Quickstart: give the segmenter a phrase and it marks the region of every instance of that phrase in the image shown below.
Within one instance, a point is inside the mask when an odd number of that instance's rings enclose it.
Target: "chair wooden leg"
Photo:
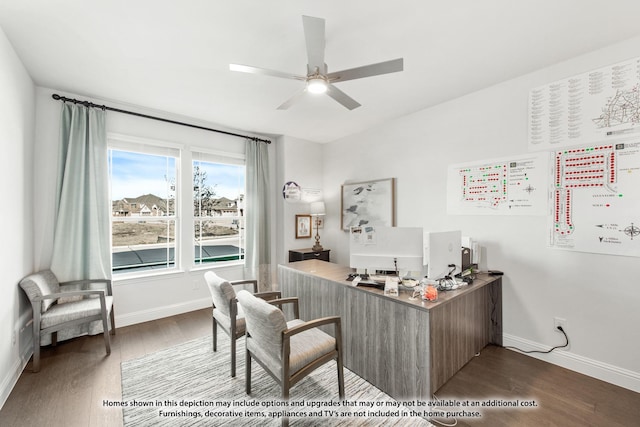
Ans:
[[[338,321],[335,328],[335,335],[337,355],[336,362],[337,366],[337,370],[339,390],[339,395],[340,399],[344,399],[345,395],[344,386],[343,361],[342,331],[341,326],[341,321]]]
[[[290,387],[288,378],[283,378],[282,387],[282,398],[285,402],[289,400],[289,389]],[[288,427],[289,425],[289,418],[287,417],[282,417],[281,419],[281,423],[282,427]]]
[[[51,333],[51,343],[53,347],[57,346],[57,331]]]
[[[112,306],[110,314],[111,324],[111,335],[115,335],[116,333],[115,316],[114,311],[114,307]]]
[[[212,333],[213,351],[216,352],[217,350],[217,323],[215,319],[216,318],[212,318]]]
[[[33,365],[32,369],[33,373],[39,372],[40,368],[40,333],[39,328],[40,330],[39,323],[37,326],[35,321],[33,327]]]
[[[337,360],[337,368],[339,392],[339,395],[340,399],[345,399],[344,382],[343,365],[341,356],[339,356]]]
[[[246,356],[245,354],[246,359],[245,368],[245,380],[246,394],[251,394],[251,357],[250,353],[247,349],[246,352]]]
[[[102,314],[102,316],[103,332],[106,350],[107,355],[111,355],[110,339],[109,322],[108,317],[106,312],[105,310]]]
[[[236,340],[235,335],[232,335],[231,338],[231,376],[232,378],[236,376]]]

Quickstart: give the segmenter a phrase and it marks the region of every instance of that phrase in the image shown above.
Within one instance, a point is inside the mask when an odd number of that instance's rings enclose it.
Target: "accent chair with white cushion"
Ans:
[[[111,352],[109,331],[115,335],[115,323],[111,283],[109,279],[81,280],[59,283],[54,273],[49,270],[45,270],[30,275],[22,279],[20,285],[31,303],[33,312],[33,372],[38,372],[40,368],[40,346],[50,342],[55,346],[59,338],[66,339],[76,336],[88,334],[92,335],[103,333],[107,355]]]
[[[250,285],[253,293],[257,296],[266,299],[278,298],[281,292],[267,292],[257,293],[257,280],[241,280],[229,281],[219,276],[212,271],[208,271],[204,274],[204,278],[207,284],[211,295],[213,308],[212,330],[213,352],[217,351],[217,332],[218,326],[231,338],[231,377],[235,377],[236,373],[236,340],[245,335],[245,318],[244,313],[237,303],[236,294],[234,286],[243,286]]]
[[[251,394],[251,362],[254,358],[281,387],[283,399],[288,400],[290,388],[317,368],[330,361],[335,359],[337,363],[338,388],[340,400],[344,398],[344,387],[341,320],[338,316],[327,317],[305,322],[297,318],[287,322],[284,314],[276,305],[278,300],[267,302],[258,298],[245,291],[239,291],[237,297],[240,305],[244,311],[246,323],[246,393]],[[335,338],[319,329],[318,326],[333,324]],[[288,419],[283,418],[283,425],[288,425]]]

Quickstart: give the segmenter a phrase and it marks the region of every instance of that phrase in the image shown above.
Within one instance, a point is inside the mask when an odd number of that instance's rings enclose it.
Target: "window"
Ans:
[[[219,263],[216,265],[236,264],[244,261],[245,235],[245,217],[244,206],[245,184],[245,168],[243,160],[202,153],[193,153],[192,171],[193,175],[193,208],[194,218],[193,227],[195,247],[194,265],[204,265],[210,263]]]
[[[177,256],[176,243],[179,237],[178,217],[176,213],[178,209],[177,185],[179,153],[176,149],[138,145],[135,149],[119,149],[124,145],[110,142],[109,157],[109,166],[112,215],[111,214],[113,272],[118,273],[156,269],[168,269],[177,266]]]
[[[148,274],[161,271],[244,264],[245,232],[245,156],[240,153],[216,152],[203,148],[193,151],[178,143],[144,139],[122,135],[110,134],[109,139],[109,163],[111,200],[112,258],[114,275],[127,273]]]

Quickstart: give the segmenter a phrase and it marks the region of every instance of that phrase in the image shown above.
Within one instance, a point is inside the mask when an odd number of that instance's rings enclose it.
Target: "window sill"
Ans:
[[[112,282],[114,286],[126,286],[135,283],[141,283],[155,281],[159,279],[180,277],[190,273],[197,273],[212,270],[242,269],[246,266],[244,262],[240,263],[219,263],[194,266],[189,270],[177,269],[165,270],[167,271],[151,270],[128,273],[114,274],[112,278]]]
[[[112,277],[112,281],[115,286],[127,285],[131,282],[145,282],[155,280],[158,278],[168,278],[182,276],[187,272],[181,269],[165,270],[167,271],[150,270],[128,273],[114,274]]]
[[[204,264],[194,266],[189,270],[192,272],[204,271],[213,270],[223,269],[236,268],[245,268],[245,262],[227,262],[229,263],[221,262],[216,263],[212,263]]]

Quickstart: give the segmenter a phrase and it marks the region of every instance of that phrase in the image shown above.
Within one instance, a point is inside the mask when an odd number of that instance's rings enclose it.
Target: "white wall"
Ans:
[[[32,213],[34,209],[33,190],[33,170],[32,159],[34,143],[35,91],[33,82],[1,29],[0,30],[0,153],[0,180],[2,184],[1,199],[4,205],[0,211],[0,222],[3,226],[0,248],[0,270],[2,277],[0,284],[0,408],[3,404],[29,358],[31,330],[25,326],[30,317],[25,315],[29,304],[18,285],[19,281],[32,271],[34,262],[34,236],[32,230]]]
[[[56,93],[73,98],[84,99],[114,107],[224,130],[230,130],[208,123],[199,122],[193,119],[174,116],[164,112],[152,111],[111,101],[86,97],[45,88],[36,88],[36,146],[34,160],[36,174],[35,179],[35,198],[38,202],[38,208],[35,213],[34,224],[37,246],[36,268],[49,268],[53,241],[53,223],[56,165],[58,146],[59,118],[61,103],[52,99],[51,94]],[[116,275],[114,281],[116,325],[120,327],[210,306],[211,302],[207,287],[203,279],[204,270],[184,265],[182,270],[178,272],[123,280]],[[194,147],[227,152],[244,153],[244,139],[113,112],[107,112],[107,132],[142,138],[183,144],[186,151]],[[244,278],[243,267],[221,267],[219,273],[230,280]],[[183,182],[190,183],[192,178],[189,160],[183,160],[181,174]],[[191,210],[191,202],[185,198],[181,204],[186,220]],[[190,221],[184,220],[181,226],[182,233],[191,234]],[[275,144],[271,144],[269,149],[273,168],[275,168]],[[271,233],[275,235],[275,225]]]
[[[448,164],[527,153],[528,92],[531,88],[637,56],[640,39],[636,38],[550,67],[385,124],[360,134],[324,145],[324,191],[328,212],[323,240],[337,262],[348,264],[348,235],[340,230],[340,185],[345,182],[397,177],[397,226],[420,226],[426,229],[461,229],[463,234],[477,238],[486,248],[485,267],[503,270],[503,313],[505,345],[542,349],[563,343],[563,336],[552,328],[554,315],[568,320],[566,329],[571,341],[570,347],[541,358],[640,392],[640,343],[638,336],[640,293],[637,282],[640,271],[639,258],[557,251],[546,247],[547,221],[543,216],[455,216],[446,214],[446,174]],[[353,167],[353,158],[366,167]]]
[[[277,150],[278,166],[276,186],[278,190],[277,200],[278,212],[278,244],[277,263],[288,263],[288,250],[293,249],[311,248],[315,243],[315,238],[295,239],[295,214],[310,214],[310,204],[305,202],[297,203],[285,202],[282,196],[282,189],[285,183],[291,181],[295,182],[303,188],[316,189],[322,189],[323,183],[322,175],[323,167],[323,145],[291,137],[283,136],[278,139],[278,146]],[[321,243],[324,247],[324,229],[320,229]],[[315,230],[311,236],[315,236]]]

